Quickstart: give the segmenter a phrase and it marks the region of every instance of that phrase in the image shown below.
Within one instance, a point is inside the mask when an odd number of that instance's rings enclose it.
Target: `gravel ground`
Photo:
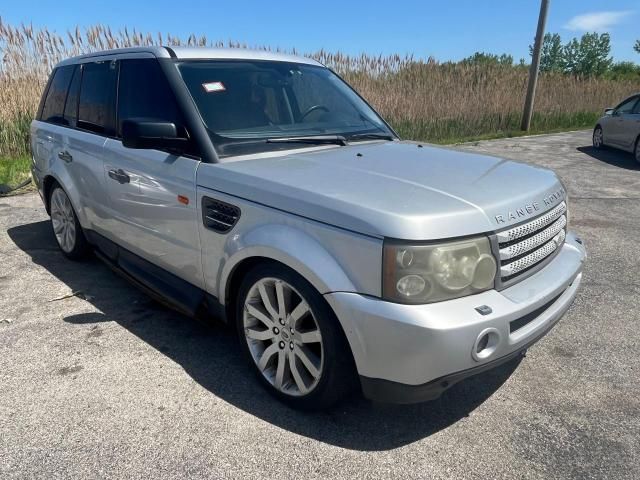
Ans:
[[[640,171],[630,155],[614,151],[592,152],[588,131],[563,134],[478,142],[457,148],[498,155],[555,169],[569,187],[572,228],[582,235],[589,253],[582,290],[566,316],[522,361],[464,381],[433,402],[410,406],[378,405],[354,397],[330,412],[309,415],[290,410],[263,392],[239,354],[235,338],[222,327],[207,327],[157,305],[95,260],[82,264],[66,261],[58,251],[39,197],[33,193],[0,199],[0,478],[388,478],[640,478],[639,259],[637,240],[640,236]]]

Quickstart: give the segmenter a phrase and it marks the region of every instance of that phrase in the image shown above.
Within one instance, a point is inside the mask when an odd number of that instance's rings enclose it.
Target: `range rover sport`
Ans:
[[[61,251],[72,260],[82,259],[90,250],[137,285],[186,314],[215,316],[236,326],[244,354],[266,389],[296,408],[326,408],[356,388],[375,400],[406,403],[432,399],[460,380],[515,358],[550,330],[571,305],[580,283],[585,251],[579,238],[568,231],[568,200],[565,188],[552,171],[505,160],[405,141],[337,74],[312,59],[261,51],[162,47],[143,47],[100,52],[65,60],[54,68],[31,127],[32,171]]]

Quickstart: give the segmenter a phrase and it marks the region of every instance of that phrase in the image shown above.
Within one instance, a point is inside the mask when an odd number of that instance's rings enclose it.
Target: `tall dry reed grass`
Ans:
[[[445,142],[517,130],[526,86],[527,70],[522,67],[475,65],[415,59],[411,56],[379,56],[364,54],[355,56],[321,50],[308,55],[337,71],[363,95],[404,137],[430,141]],[[15,26],[4,23],[0,17],[0,155],[25,155],[28,151],[28,125],[36,109],[49,72],[58,61],[68,57],[97,50],[146,45],[176,45],[248,48],[244,43],[212,41],[206,37],[192,35],[185,39],[166,34],[152,34],[126,29],[115,32],[106,26],[95,25],[83,30],[78,27],[64,35],[26,25]],[[640,88],[640,82],[575,77],[558,74],[541,75],[537,94],[533,130],[543,130],[589,126],[603,109]]]

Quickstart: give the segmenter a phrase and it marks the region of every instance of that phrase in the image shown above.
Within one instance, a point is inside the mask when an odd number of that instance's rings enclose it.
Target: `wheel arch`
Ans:
[[[55,185],[59,185],[65,192],[71,203],[80,224],[83,228],[87,228],[87,222],[80,204],[78,191],[72,183],[70,179],[67,183],[58,175],[52,171],[46,174],[43,179],[43,193],[45,208],[48,214],[50,215],[50,195]]]
[[[598,122],[594,127],[592,133],[596,133],[595,132],[599,127],[602,132],[603,138],[604,140],[604,133],[605,131],[603,126],[602,123]]]
[[[254,266],[265,263],[274,263],[279,264],[297,273],[313,286],[321,295],[334,291],[356,291],[355,286],[339,263],[326,248],[308,234],[291,226],[270,224],[257,227],[245,233],[230,237],[225,248],[227,259],[221,267],[217,280],[217,297],[224,307],[228,318],[232,319],[234,300],[243,277]]]
[[[229,274],[225,288],[224,299],[225,319],[228,321],[233,321],[234,315],[235,299],[239,291],[242,280],[250,270],[258,266],[267,263],[274,263],[284,265],[268,257],[254,256],[256,257],[248,257],[240,261]]]
[[[269,224],[259,226],[247,232],[232,236],[227,243],[225,250],[227,260],[223,264],[217,279],[218,291],[218,298],[226,304],[228,287],[233,275],[245,268],[247,264],[263,261],[274,261],[280,263],[296,272],[306,279],[321,295],[333,291],[355,291],[354,285],[338,262],[326,248],[308,234],[294,227],[280,224]]]
[[[224,300],[225,306],[230,296],[230,287],[233,281],[237,281],[237,277],[256,264],[266,262],[275,262],[283,265],[298,273],[314,287],[321,295],[333,291],[355,291],[355,287],[335,258],[321,245],[314,239],[294,228],[279,225],[273,226],[260,227],[250,234],[243,237],[240,241],[247,244],[236,247],[237,251],[230,255],[222,268],[218,281],[218,299]]]
[[[59,184],[58,180],[52,175],[46,175],[43,180],[43,198],[45,206],[46,211],[50,216],[50,196],[54,185]]]

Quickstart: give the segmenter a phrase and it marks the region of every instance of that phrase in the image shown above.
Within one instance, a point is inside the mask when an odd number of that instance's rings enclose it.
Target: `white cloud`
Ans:
[[[608,30],[615,25],[619,23],[627,17],[634,13],[631,11],[604,11],[600,12],[595,12],[578,15],[570,19],[565,26],[566,29],[577,31],[604,31]]]

